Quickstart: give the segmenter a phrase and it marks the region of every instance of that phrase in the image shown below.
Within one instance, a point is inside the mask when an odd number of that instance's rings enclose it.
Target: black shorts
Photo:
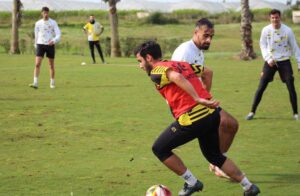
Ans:
[[[36,56],[39,57],[44,57],[45,52],[47,54],[45,55],[49,58],[54,59],[55,57],[55,46],[53,45],[49,46],[51,45],[47,45],[37,44],[36,52]]]
[[[173,154],[172,150],[192,140],[197,138],[201,149],[202,153],[209,162],[221,168],[227,158],[221,154],[220,150],[219,145],[219,137],[218,130],[220,122],[220,117],[219,110],[215,110],[213,113],[201,119],[194,122],[188,126],[184,126],[180,125],[178,121],[173,122],[170,126],[165,129],[157,139],[154,144],[152,148],[154,153],[161,161],[165,160]],[[196,152],[191,152],[194,154]]]
[[[273,80],[274,76],[276,72],[277,71],[278,71],[281,79],[281,81],[285,83],[288,80],[290,80],[294,78],[293,76],[293,72],[290,60],[286,60],[284,61],[277,62],[275,63],[277,64],[272,67],[269,66],[267,62],[265,62],[263,67],[262,74],[263,72],[262,79],[269,81],[268,82],[274,81]]]

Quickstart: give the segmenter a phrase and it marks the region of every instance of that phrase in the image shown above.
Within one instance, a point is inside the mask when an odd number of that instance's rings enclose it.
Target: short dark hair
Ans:
[[[199,27],[203,26],[206,26],[211,29],[214,28],[214,24],[206,18],[202,18],[196,22],[195,27],[201,28]]]
[[[277,14],[280,16],[281,16],[281,14],[280,10],[274,9],[273,9],[269,12],[269,16]]]
[[[162,56],[161,48],[159,44],[152,40],[148,40],[139,45],[134,51],[134,53],[135,57],[138,53],[139,54],[145,59],[147,54],[151,55],[154,59],[160,59]]]
[[[42,7],[42,11],[41,9],[42,13],[44,11],[49,12],[50,11],[48,7]]]

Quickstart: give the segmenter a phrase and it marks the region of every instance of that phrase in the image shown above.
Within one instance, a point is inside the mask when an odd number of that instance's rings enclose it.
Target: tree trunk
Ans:
[[[251,24],[252,16],[250,12],[249,5],[249,1],[247,0],[241,0],[241,26],[240,28],[242,40],[242,50],[240,54],[240,59],[244,60],[248,60],[255,59],[256,57],[256,55],[253,49],[252,32],[252,26]]]
[[[114,57],[121,57],[121,53],[119,37],[118,28],[118,18],[116,4],[116,0],[109,0],[109,16],[111,28],[111,56]]]
[[[20,54],[19,43],[19,34],[18,29],[21,24],[21,10],[22,4],[20,0],[13,0],[13,4],[12,21],[12,27],[11,38],[11,42],[10,53],[13,54]]]

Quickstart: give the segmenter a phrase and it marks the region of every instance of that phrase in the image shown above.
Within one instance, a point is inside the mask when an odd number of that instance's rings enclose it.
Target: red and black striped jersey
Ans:
[[[156,88],[160,93],[167,101],[171,109],[173,114],[176,119],[182,114],[188,111],[198,104],[193,98],[182,89],[174,83],[170,81],[167,77],[166,72],[169,68],[183,75],[192,85],[198,94],[200,98],[211,99],[212,97],[208,91],[204,88],[201,82],[198,77],[200,77],[204,70],[204,66],[200,65],[185,63],[187,62],[167,61],[160,61],[154,65],[151,71],[150,76],[151,80],[155,83]]]

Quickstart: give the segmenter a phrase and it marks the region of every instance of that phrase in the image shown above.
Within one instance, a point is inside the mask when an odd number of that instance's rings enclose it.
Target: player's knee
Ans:
[[[165,160],[173,154],[172,151],[165,149],[160,145],[156,142],[155,142],[152,147],[152,151],[157,158],[162,162]]]
[[[212,154],[206,154],[204,155],[208,162],[214,165],[219,167],[220,168],[221,168],[226,160],[226,157],[220,153],[218,154],[214,154],[210,153]]]
[[[267,83],[272,81],[273,79],[273,77],[269,76],[264,74],[264,72],[261,72],[260,77],[260,83]]]
[[[234,118],[230,116],[229,116],[225,118],[221,118],[220,125],[220,129],[222,132],[226,132],[234,134],[238,131],[239,125],[238,121]]]
[[[287,84],[291,84],[294,83],[294,77],[292,76],[290,76],[285,79],[285,80]]]

